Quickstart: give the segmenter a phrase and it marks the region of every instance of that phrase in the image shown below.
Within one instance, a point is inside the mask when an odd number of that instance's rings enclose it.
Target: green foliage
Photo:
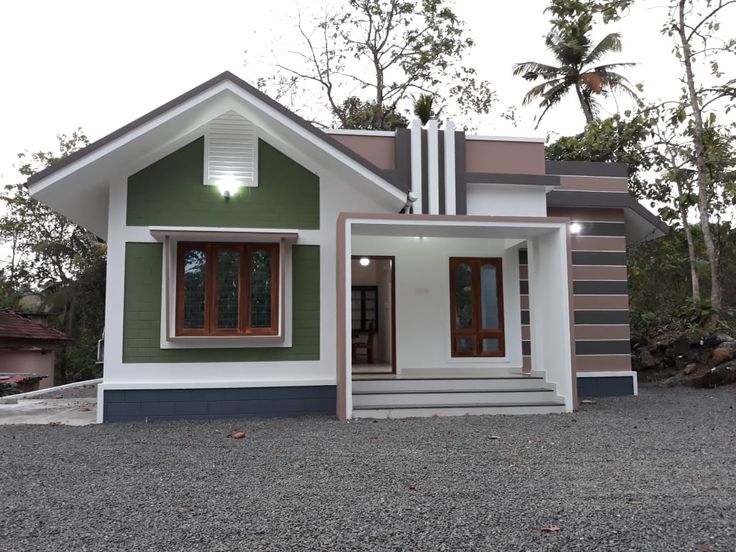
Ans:
[[[388,107],[384,106],[378,110],[375,104],[369,101],[364,101],[357,97],[351,96],[345,100],[341,106],[341,113],[344,120],[344,128],[370,130],[387,130],[392,131],[398,128],[406,128],[408,125],[408,120],[403,115]],[[376,115],[380,111],[380,116]]]
[[[420,94],[418,98],[415,99],[414,104],[413,112],[420,120],[423,125],[427,123],[429,120],[438,116],[434,109],[434,96],[430,94]]]
[[[298,29],[304,41],[304,51],[294,53],[288,61],[276,63],[281,72],[271,78],[259,80],[259,85],[278,98],[294,99],[312,95],[314,85],[323,93],[328,108],[335,120],[344,128],[367,128],[376,129],[395,128],[411,107],[411,93],[427,93],[450,103],[462,113],[488,113],[496,97],[489,83],[478,78],[476,70],[463,63],[464,57],[475,44],[467,35],[463,24],[444,0],[347,0],[335,11],[306,23],[299,22]],[[366,122],[366,115],[372,108],[373,114],[370,124]]]
[[[0,302],[1,306],[23,310],[27,308],[25,298],[31,295],[41,298],[40,310],[49,313],[49,325],[63,331],[72,340],[57,349],[56,361],[57,379],[59,383],[96,375],[95,361],[97,340],[101,337],[104,325],[104,307],[106,247],[96,236],[30,197],[24,185],[12,184],[4,187],[0,200],[4,205],[4,211],[0,219],[0,240],[10,252],[10,259],[0,272]],[[19,154],[21,175],[29,176],[86,145],[89,141],[80,129],[69,135],[58,135],[59,151]]]
[[[597,96],[605,96],[610,93],[622,93],[638,100],[636,92],[631,84],[617,69],[634,65],[633,63],[601,63],[602,59],[612,53],[620,52],[622,47],[620,33],[610,33],[594,46],[590,38],[594,15],[602,13],[605,21],[618,19],[620,10],[631,3],[625,0],[609,2],[583,2],[576,0],[552,0],[548,10],[555,17],[550,21],[552,28],[545,38],[545,45],[555,59],[555,65],[531,61],[514,64],[513,74],[531,82],[544,81],[529,90],[523,101],[524,106],[539,99],[542,111],[537,120],[537,126],[549,110],[558,105],[571,91],[575,92],[588,125],[596,119],[600,108]]]
[[[616,113],[613,117],[594,122],[578,135],[560,138],[546,147],[547,159],[627,163],[629,171],[629,184],[633,193],[639,197],[647,197],[643,190],[647,187],[646,173],[653,167],[653,160],[647,140],[651,137],[652,127],[655,122],[652,118],[642,115],[625,118]]]

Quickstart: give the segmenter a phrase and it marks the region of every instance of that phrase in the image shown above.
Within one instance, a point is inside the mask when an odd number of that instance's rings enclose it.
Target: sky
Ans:
[[[0,182],[17,182],[17,152],[56,148],[56,135],[82,127],[91,140],[97,139],[226,69],[249,81],[273,72],[273,52],[300,47],[294,32],[294,15],[299,11],[306,15],[323,7],[326,3],[303,0],[271,0],[267,2],[216,0],[205,2],[150,0],[105,1],[67,0],[27,0],[0,2],[0,73],[3,83],[0,87]],[[550,61],[542,40],[548,28],[547,0],[456,0],[455,13],[466,22],[467,33],[476,41],[476,48],[462,61],[477,68],[480,76],[490,80],[499,97],[494,113],[473,123],[479,134],[530,136],[579,133],[585,121],[573,97],[545,118],[538,129],[533,128],[537,107],[519,108],[516,128],[498,116],[511,105],[519,105],[530,83],[511,75],[512,64],[523,60]],[[665,15],[664,0],[640,0],[622,21],[596,30],[598,38],[616,30],[623,34],[624,50],[611,61],[634,61],[639,64],[627,72],[632,82],[645,82],[647,98],[670,97],[678,91],[678,67],[670,53],[672,44],[658,33]],[[618,104],[622,109],[630,105],[625,99]],[[609,111],[616,110],[615,102],[608,102]]]

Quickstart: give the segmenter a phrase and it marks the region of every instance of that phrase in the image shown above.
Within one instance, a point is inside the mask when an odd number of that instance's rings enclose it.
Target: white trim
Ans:
[[[445,215],[456,215],[456,193],[455,170],[456,155],[455,150],[455,126],[453,122],[448,120],[445,125],[444,132],[444,183],[445,205]]]
[[[438,129],[438,123],[435,119],[427,122],[427,159],[428,181],[428,215],[439,214],[439,186]]]
[[[601,371],[599,372],[577,372],[576,375],[578,378],[582,377],[582,378],[617,377],[632,377],[633,393],[634,396],[638,396],[638,382],[637,373],[634,371]],[[620,357],[624,355],[616,355]]]
[[[423,210],[422,203],[422,132],[420,120],[416,119],[412,122],[411,129],[411,188],[412,192],[417,199],[413,205],[413,213],[418,214],[422,214]]]
[[[395,131],[383,131],[351,129],[324,129],[323,132],[330,135],[343,135],[366,136],[389,137],[395,137]]]
[[[153,381],[148,382],[104,383],[98,386],[98,391],[117,390],[160,389],[201,389],[224,388],[249,388],[303,386],[332,386],[336,385],[335,379],[322,379],[258,380],[236,381],[231,380],[217,381]],[[162,365],[148,364],[153,370],[161,366],[171,366],[169,365]]]
[[[94,379],[55,386],[47,388],[16,394],[3,396],[2,399],[19,399],[32,398],[36,396],[52,393],[67,389],[71,389],[79,387],[83,387],[89,385],[96,385],[102,383],[103,379],[101,378]]]
[[[501,136],[479,135],[466,135],[465,139],[473,141],[495,141],[518,142],[545,143],[545,138],[533,137],[523,137]]]

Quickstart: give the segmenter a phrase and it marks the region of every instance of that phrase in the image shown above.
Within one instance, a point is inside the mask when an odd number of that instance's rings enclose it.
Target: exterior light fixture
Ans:
[[[581,232],[582,230],[582,226],[580,223],[576,222],[572,222],[569,227],[570,232],[573,234],[577,234]]]
[[[367,257],[361,257],[359,261],[360,265],[364,267],[368,266],[370,263],[370,259]]]
[[[216,185],[222,197],[228,200],[236,193],[239,186],[237,184],[234,180],[224,180],[224,179],[217,182]]]

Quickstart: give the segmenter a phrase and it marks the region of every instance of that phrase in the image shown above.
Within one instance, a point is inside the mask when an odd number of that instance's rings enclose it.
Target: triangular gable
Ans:
[[[383,170],[344,145],[331,136],[300,117],[235,75],[226,71],[194,88],[91,144],[30,177],[26,183],[31,194],[63,213],[68,197],[56,206],[45,190],[58,182],[71,176],[79,177],[81,171],[98,160],[108,157],[116,151],[164,123],[188,112],[200,96],[206,101],[207,93],[217,89],[228,90],[268,117],[297,133],[341,164],[371,182],[382,191],[387,200],[399,204],[404,200],[405,194],[395,182],[396,175],[391,171]],[[73,195],[80,193],[81,189],[64,189]],[[102,191],[97,191],[98,201],[103,198]],[[102,228],[91,228],[99,233]],[[88,177],[85,172],[82,180]]]

